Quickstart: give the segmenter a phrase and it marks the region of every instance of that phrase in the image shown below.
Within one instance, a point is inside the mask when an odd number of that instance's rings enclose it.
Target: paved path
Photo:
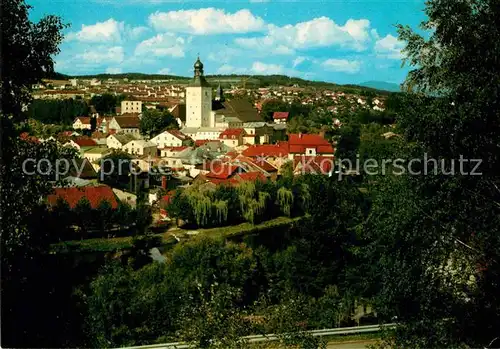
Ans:
[[[329,342],[327,348],[328,349],[363,349],[367,348],[367,345],[374,344],[377,342],[372,340],[368,340],[366,341],[359,341],[339,342]]]

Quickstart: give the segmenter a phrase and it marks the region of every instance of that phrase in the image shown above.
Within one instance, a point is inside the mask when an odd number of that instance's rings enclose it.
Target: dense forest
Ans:
[[[2,73],[1,236],[2,347],[112,347],[183,341],[201,348],[247,348],[243,335],[275,332],[286,345],[307,348],[325,347],[325,343],[302,330],[355,325],[357,305],[366,305],[376,310],[377,316],[361,318],[361,323],[398,323],[395,331],[382,334],[379,348],[443,348],[496,347],[500,322],[500,180],[499,176],[500,112],[500,8],[495,0],[428,0],[426,7],[427,20],[422,26],[429,34],[423,37],[409,27],[398,26],[399,39],[405,42],[406,63],[413,66],[405,83],[407,92],[396,95],[390,102],[387,113],[355,112],[342,114],[343,126],[329,135],[336,140],[338,160],[370,160],[386,165],[387,173],[373,173],[373,169],[363,165],[353,176],[341,169],[334,176],[285,174],[278,182],[232,189],[224,188],[208,193],[184,191],[177,194],[171,214],[200,226],[218,226],[245,221],[250,224],[280,215],[298,218],[285,227],[266,229],[246,236],[202,235],[165,247],[149,229],[151,214],[140,192],[135,213],[132,247],[102,253],[56,252],[52,243],[56,226],[59,236],[65,233],[64,225],[47,224],[51,219],[62,223],[57,211],[47,211],[43,199],[51,192],[53,171],[50,167],[58,158],[74,158],[76,154],[60,148],[53,142],[36,143],[20,139],[19,133],[27,119],[22,107],[30,102],[30,94],[24,92],[54,69],[52,56],[59,52],[64,25],[58,17],[48,16],[33,24],[28,18],[29,7],[21,0],[3,4],[3,50],[17,54],[5,56]],[[22,171],[26,159],[47,159],[44,171],[28,176]],[[97,215],[110,214],[108,206],[91,211],[85,202],[78,209],[85,219],[95,221]],[[152,247],[162,248],[165,258],[155,261],[148,255]],[[300,113],[307,128],[309,115],[306,109]],[[323,115],[317,114],[312,127],[320,126]],[[18,48],[34,47],[39,56]],[[409,165],[401,168],[395,161],[384,164],[389,158]],[[124,218],[113,214],[115,224]]]

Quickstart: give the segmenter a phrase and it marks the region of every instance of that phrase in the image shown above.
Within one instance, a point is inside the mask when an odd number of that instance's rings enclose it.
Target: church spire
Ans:
[[[216,90],[216,94],[215,99],[217,101],[224,101],[223,89],[222,88],[219,81],[219,84]]]
[[[204,75],[203,64],[198,56],[197,60],[194,64],[194,77],[190,86],[197,87],[210,87],[210,85],[205,79]]]
[[[203,64],[198,55],[198,57],[194,65],[194,72],[195,76],[202,76],[203,74]]]

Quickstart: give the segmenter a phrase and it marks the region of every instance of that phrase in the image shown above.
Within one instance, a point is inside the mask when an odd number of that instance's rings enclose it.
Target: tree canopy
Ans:
[[[178,129],[178,123],[170,112],[166,111],[162,111],[154,109],[146,109],[143,113],[139,126],[141,134],[153,137],[165,130],[172,129]]]

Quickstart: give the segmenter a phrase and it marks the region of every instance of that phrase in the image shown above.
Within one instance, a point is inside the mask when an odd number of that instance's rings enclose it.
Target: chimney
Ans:
[[[325,138],[325,130],[321,130],[319,134],[322,138]]]
[[[299,139],[302,139],[302,132],[299,132]]]
[[[166,176],[162,176],[161,185],[162,188],[166,190],[167,188],[167,178]]]

